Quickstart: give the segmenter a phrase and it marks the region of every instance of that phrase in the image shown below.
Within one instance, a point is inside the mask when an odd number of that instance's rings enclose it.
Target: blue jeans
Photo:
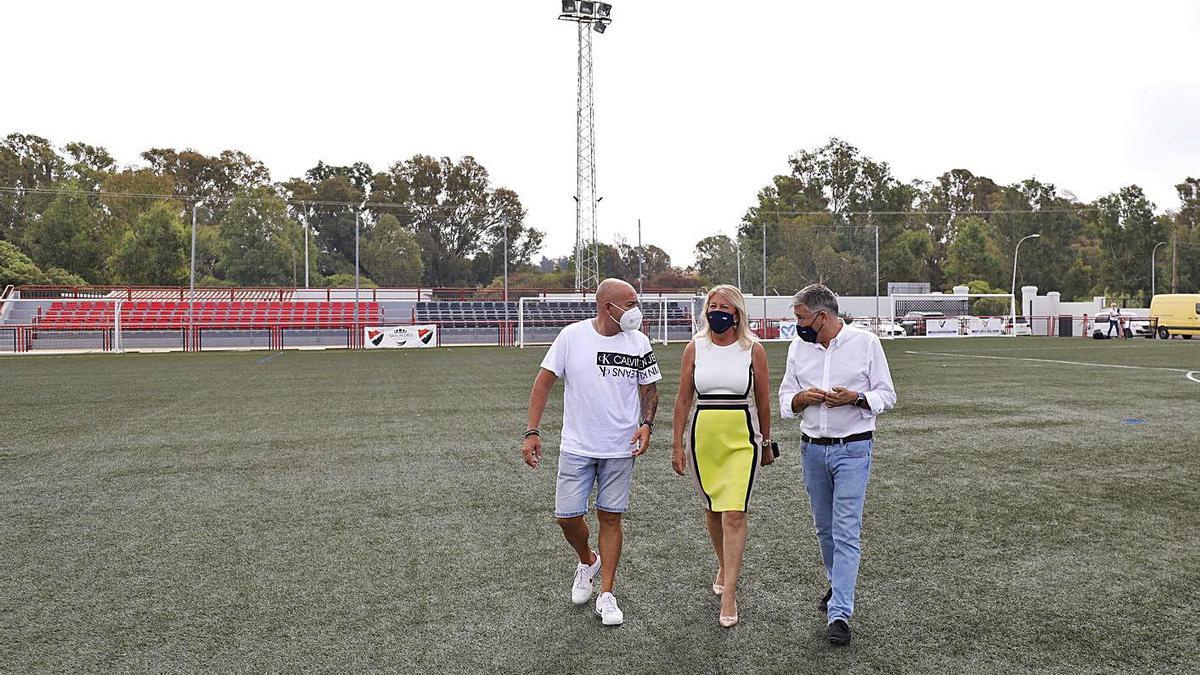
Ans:
[[[860,538],[865,495],[872,459],[873,441],[867,440],[846,444],[821,445],[806,443],[801,444],[804,481],[810,501],[817,538],[832,591],[827,617],[829,622],[839,619],[848,621],[853,612],[855,588],[861,555]]]
[[[561,518],[581,516],[587,513],[589,500],[592,490],[596,486],[596,510],[618,513],[626,511],[629,505],[631,480],[635,460],[633,456],[604,459],[591,458],[560,451],[557,476],[555,516]]]

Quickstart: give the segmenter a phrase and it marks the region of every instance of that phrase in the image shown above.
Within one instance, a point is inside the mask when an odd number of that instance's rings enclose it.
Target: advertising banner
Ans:
[[[432,348],[437,346],[436,331],[436,325],[413,325],[411,326],[383,327],[366,327],[364,346],[368,348]]]
[[[991,317],[987,318],[975,317],[970,317],[967,327],[967,335],[972,336],[1000,336],[1004,334],[1004,319],[1000,317]]]
[[[960,323],[958,318],[944,318],[940,319],[926,319],[925,323],[926,335],[933,337],[951,337],[959,335],[959,331]]]

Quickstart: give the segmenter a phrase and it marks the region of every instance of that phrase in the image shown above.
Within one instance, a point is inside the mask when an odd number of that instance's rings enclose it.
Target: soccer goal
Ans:
[[[889,316],[880,321],[890,321],[890,327],[898,330],[881,331],[881,337],[992,337],[1026,335],[1030,334],[1027,318],[1016,315],[1017,309],[1014,294],[959,294],[926,293],[922,294],[893,294],[888,296]]]
[[[594,296],[551,296],[523,297],[518,302],[517,320],[515,342],[518,347],[550,344],[562,329],[571,324],[594,317],[596,313],[596,302]],[[652,343],[668,344],[672,341],[688,340],[695,332],[695,295],[649,295],[638,298],[643,315],[642,332],[648,336]]]

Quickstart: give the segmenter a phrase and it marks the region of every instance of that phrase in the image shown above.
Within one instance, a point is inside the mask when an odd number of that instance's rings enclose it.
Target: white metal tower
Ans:
[[[562,12],[558,19],[577,23],[578,38],[577,117],[577,168],[576,209],[575,284],[578,289],[595,289],[599,283],[599,260],[598,253],[596,181],[592,60],[592,32],[603,34],[610,22],[611,4],[600,2],[561,0]]]

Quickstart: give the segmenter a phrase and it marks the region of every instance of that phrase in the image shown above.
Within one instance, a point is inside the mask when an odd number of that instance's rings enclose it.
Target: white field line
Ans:
[[[1192,374],[1200,374],[1200,371],[1191,371],[1184,369],[1161,367],[1138,366],[1115,364],[1109,364],[1023,357],[1010,357],[956,353],[947,353],[916,351],[906,351],[907,354],[958,358],[972,358],[996,360],[1004,360],[1079,366],[1122,369],[1149,370],[1182,373],[1190,380],[1200,384],[1200,379],[1193,378]]]
[[[1200,375],[1200,371],[1191,371],[1185,375],[1186,378],[1194,382],[1200,383],[1200,379],[1196,376]]]

